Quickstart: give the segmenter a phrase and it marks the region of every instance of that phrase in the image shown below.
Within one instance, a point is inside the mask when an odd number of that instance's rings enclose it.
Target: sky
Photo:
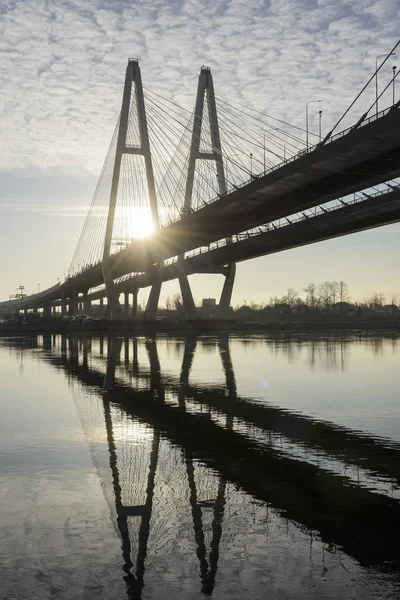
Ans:
[[[144,84],[192,111],[200,66],[211,66],[217,93],[303,127],[306,101],[317,98],[322,99],[324,131],[336,121],[374,71],[376,56],[387,53],[397,43],[399,0],[214,0],[76,1],[63,0],[2,0],[0,7],[0,275],[0,299],[7,299],[21,284],[29,294],[52,285],[68,271],[120,109],[127,58],[139,57]],[[400,223],[239,264],[232,304],[268,301],[269,296],[281,296],[289,286],[300,292],[310,281],[346,280],[353,300],[362,300],[377,291],[400,299],[399,257],[400,245]],[[190,277],[195,298],[218,297],[222,287],[222,276],[213,275]],[[389,81],[392,67],[400,58],[390,59],[380,75],[381,83]],[[317,106],[310,106],[310,128],[317,129]],[[179,290],[175,282],[164,285],[163,298]],[[373,85],[366,99],[374,100]]]

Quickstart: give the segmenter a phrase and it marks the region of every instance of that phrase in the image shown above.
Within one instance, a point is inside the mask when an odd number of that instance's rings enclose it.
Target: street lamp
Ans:
[[[19,289],[20,293],[21,303],[21,310],[23,310],[23,306],[24,302],[23,300],[24,296],[24,292],[25,286],[20,285],[18,289]]]
[[[252,166],[253,162],[253,155],[254,154],[250,153],[250,175],[251,179],[253,175],[253,170]]]
[[[393,66],[392,68],[393,76],[393,106],[395,103],[395,79],[397,66]]]
[[[309,147],[308,130],[308,107],[310,103],[319,103],[323,101],[321,100],[311,100],[306,103],[306,144],[307,152]]]
[[[385,58],[388,56],[392,56],[396,54],[396,52],[392,52],[388,55],[384,54],[376,56],[376,60],[375,67],[376,65],[375,76],[375,82],[376,100],[376,115],[378,115],[378,59],[381,58]]]
[[[40,293],[40,283],[37,284],[38,288],[38,293]]]
[[[321,142],[322,138],[321,132],[322,120],[322,110],[319,110],[319,142]]]

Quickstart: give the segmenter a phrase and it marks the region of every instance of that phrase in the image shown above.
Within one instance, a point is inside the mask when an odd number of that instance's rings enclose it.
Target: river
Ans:
[[[53,335],[0,338],[0,599],[80,600],[97,598],[118,599],[190,600],[210,596],[216,600],[391,599],[400,598],[400,338],[393,335],[262,335],[225,336],[91,337]]]

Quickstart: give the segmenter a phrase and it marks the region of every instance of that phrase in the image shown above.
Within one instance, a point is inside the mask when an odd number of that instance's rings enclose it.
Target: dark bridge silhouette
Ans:
[[[274,407],[255,405],[249,398],[238,398],[227,338],[220,338],[218,342],[226,381],[225,386],[206,386],[190,382],[190,370],[196,347],[196,338],[186,338],[180,377],[163,376],[154,339],[144,342],[151,367],[143,369],[138,362],[137,341],[110,338],[100,343],[100,352],[92,357],[91,340],[65,337],[44,339],[44,359],[96,393],[103,408],[108,442],[117,526],[122,539],[123,565],[127,584],[134,597],[139,597],[144,583],[144,575],[160,435],[182,450],[185,461],[202,587],[204,592],[211,594],[217,571],[220,538],[225,504],[224,493],[226,482],[233,482],[254,498],[274,506],[281,514],[311,531],[317,531],[324,542],[337,545],[363,565],[397,572],[400,568],[398,548],[400,507],[398,501],[384,495],[374,493],[343,476],[324,468],[323,458],[320,467],[292,457],[265,442],[253,438],[246,428],[233,429],[234,418],[268,432],[278,432],[298,443],[323,451],[327,455],[399,481],[399,447],[326,422],[317,422],[306,416],[287,413]],[[135,506],[123,506],[116,445],[114,441],[111,407],[119,408],[121,413],[150,427],[153,432],[145,503]],[[196,490],[193,461],[199,461],[219,474],[220,480],[216,496],[211,503],[213,507],[212,542],[208,560],[202,523],[202,505]],[[130,518],[141,518],[138,543],[130,540],[127,524]],[[128,381],[132,377],[141,382],[139,389],[132,388]],[[137,562],[133,562],[131,556],[134,546],[139,548]],[[225,416],[225,426],[221,426],[212,415]],[[210,410],[193,412],[193,402]]]
[[[351,127],[337,134],[329,134],[315,146],[305,148],[266,169],[264,141],[264,168],[253,173],[239,164],[228,142],[224,147],[222,136],[225,126],[232,135],[246,137],[242,131],[233,132],[218,119],[216,98],[210,68],[203,67],[200,74],[194,114],[190,127],[191,140],[183,166],[176,175],[174,161],[163,175],[169,195],[163,202],[157,197],[150,139],[155,123],[147,117],[140,69],[137,60],[130,60],[127,69],[118,132],[106,161],[99,184],[107,197],[107,221],[93,232],[86,223],[67,281],[43,292],[23,299],[0,304],[0,310],[42,310],[49,315],[55,306],[61,306],[61,314],[77,314],[80,301],[85,312],[90,313],[91,302],[107,297],[109,315],[116,319],[123,318],[118,294],[125,292],[125,304],[132,293],[135,314],[138,288],[152,286],[145,315],[152,318],[156,314],[162,281],[179,279],[186,314],[193,315],[195,308],[187,276],[194,273],[220,273],[226,276],[219,306],[223,312],[228,310],[234,283],[236,262],[395,222],[400,219],[400,190],[395,178],[400,177],[400,102],[371,117],[366,113]],[[116,230],[115,219],[120,205],[125,208],[129,202],[132,212],[144,202],[135,171],[123,171],[136,156],[143,160],[147,200],[155,232],[148,238],[119,240]],[[200,198],[194,205],[194,196],[200,177],[203,185],[216,190],[214,197]],[[172,211],[173,205],[179,208],[174,217],[163,221],[160,210]],[[231,176],[232,167],[242,168],[242,179]],[[250,158],[256,141],[249,139]],[[112,173],[109,183],[104,183],[104,173]],[[377,191],[372,186],[386,185]],[[184,127],[185,136],[190,126]]]

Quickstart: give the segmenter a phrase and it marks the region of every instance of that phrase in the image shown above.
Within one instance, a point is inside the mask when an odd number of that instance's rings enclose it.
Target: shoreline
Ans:
[[[175,332],[205,334],[210,333],[283,333],[310,333],[331,332],[400,333],[400,321],[354,321],[332,322],[282,322],[278,323],[242,322],[234,320],[199,320],[183,320],[169,321],[159,320],[153,321],[135,320],[137,321],[77,323],[60,322],[37,324],[0,324],[0,337],[19,335],[62,334],[91,334],[115,335],[173,333]]]

